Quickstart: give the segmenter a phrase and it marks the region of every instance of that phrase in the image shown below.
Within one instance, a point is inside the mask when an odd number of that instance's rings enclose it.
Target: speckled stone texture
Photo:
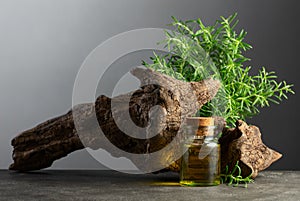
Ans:
[[[30,173],[18,173],[2,170],[0,173],[0,200],[29,201],[41,200],[45,201],[62,200],[75,200],[82,201],[103,200],[108,201],[117,200],[140,201],[157,200],[161,201],[176,200],[188,201],[203,200],[216,200],[221,201],[243,200],[260,201],[264,200],[271,201],[279,200],[290,201],[300,201],[300,171],[262,171],[255,180],[255,183],[251,184],[246,188],[223,185],[212,187],[180,187],[178,184],[178,174],[172,173],[149,174],[143,175],[126,174],[113,171],[86,171],[48,170]]]

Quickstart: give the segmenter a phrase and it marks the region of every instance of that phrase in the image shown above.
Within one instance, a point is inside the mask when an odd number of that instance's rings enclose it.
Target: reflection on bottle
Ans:
[[[214,136],[214,131],[213,118],[194,117],[187,119],[186,132],[186,140],[184,144],[186,151],[182,158],[180,176],[180,184],[184,186],[212,186],[220,184],[220,146],[217,142],[217,140]]]

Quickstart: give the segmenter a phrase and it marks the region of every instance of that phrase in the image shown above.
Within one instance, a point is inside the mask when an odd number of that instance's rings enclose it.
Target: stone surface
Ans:
[[[113,171],[84,171],[50,170],[28,173],[18,173],[2,170],[0,173],[0,200],[12,200],[16,201],[21,200],[27,201],[40,200],[46,201],[51,200],[75,200],[81,201],[104,200],[129,200],[145,201],[152,200],[166,201],[171,200],[182,200],[186,201],[193,200],[216,200],[220,201],[239,200],[244,200],[259,201],[263,200],[272,201],[276,200],[293,201],[300,201],[300,171],[264,171],[255,179],[255,183],[249,184],[247,188],[227,186],[223,184],[215,187],[180,187],[178,184],[178,174],[174,173],[149,174],[145,175],[137,175],[120,173]]]

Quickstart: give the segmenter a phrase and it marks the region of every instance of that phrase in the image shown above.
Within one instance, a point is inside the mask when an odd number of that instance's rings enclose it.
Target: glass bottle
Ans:
[[[217,139],[214,134],[215,127],[213,118],[201,117],[188,117],[186,120],[186,139],[184,144],[184,148],[186,151],[182,157],[181,167],[180,174],[180,184],[183,186],[214,186],[220,184],[220,146]]]

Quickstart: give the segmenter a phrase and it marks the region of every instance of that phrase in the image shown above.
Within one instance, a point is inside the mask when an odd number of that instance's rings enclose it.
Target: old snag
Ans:
[[[154,153],[160,150],[174,140],[184,119],[188,116],[194,115],[201,106],[214,97],[218,90],[220,85],[219,81],[210,79],[199,82],[183,82],[148,69],[136,68],[130,72],[141,81],[141,88],[130,93],[111,98],[102,95],[98,97],[94,103],[80,104],[65,114],[40,124],[35,127],[20,134],[12,140],[14,163],[10,166],[10,170],[26,171],[37,170],[50,167],[54,161],[63,157],[74,151],[88,147],[96,150],[101,148],[107,150],[114,157],[123,157],[123,153],[117,150],[123,150],[134,155],[142,155],[146,153]],[[238,121],[235,128],[225,128],[220,139],[221,149],[221,167],[223,171],[227,164],[230,172],[238,160],[244,177],[252,173],[252,178],[256,177],[259,171],[263,170],[280,158],[281,154],[269,148],[262,143],[260,130],[255,126],[248,126],[244,121]],[[153,164],[159,164],[165,167],[168,163],[167,171],[180,171],[180,159],[171,161],[174,157],[174,150],[179,149],[181,141],[175,141],[175,149],[171,149],[153,159],[142,162],[134,157],[128,157],[139,169],[144,170],[151,169]],[[220,132],[225,124],[224,119],[217,117],[215,121]],[[129,126],[132,122],[140,128],[145,128],[146,132],[141,132]],[[107,140],[120,149],[112,149],[108,145]],[[154,136],[147,136],[151,133],[159,133]],[[100,129],[95,125],[100,125]],[[104,135],[99,135],[100,131]]]
[[[223,130],[223,134],[219,141],[221,145],[221,156],[222,158],[221,163],[221,167],[223,171],[227,164],[230,172],[236,163],[236,161],[239,161],[239,165],[242,170],[242,176],[245,177],[251,175],[252,178],[255,178],[258,174],[258,172],[263,170],[270,166],[274,162],[281,158],[281,154],[269,148],[262,142],[261,135],[260,131],[258,127],[252,125],[248,125],[243,121],[240,120],[236,122],[236,128],[226,128]]]
[[[99,137],[99,130],[93,121],[93,114],[96,113],[96,118],[106,138],[112,143],[120,149],[130,153],[139,154],[156,152],[172,141],[185,117],[193,115],[201,106],[214,97],[218,90],[220,85],[219,81],[211,79],[189,83],[180,81],[153,71],[149,69],[135,68],[130,72],[141,81],[141,87],[137,91],[111,98],[102,95],[98,97],[95,103],[80,104],[67,113],[63,115],[47,121],[38,125],[30,130],[25,131],[12,140],[14,162],[10,167],[11,170],[25,171],[37,170],[50,167],[54,161],[63,157],[74,151],[88,147],[95,149],[107,149],[113,156],[118,157],[123,155],[117,151],[111,150],[107,147],[103,137]],[[155,130],[151,124],[160,126],[159,133],[151,138],[143,137],[146,139],[136,138],[128,135],[119,129],[120,124],[126,127],[130,119],[139,127],[148,127]],[[155,159],[155,163],[164,163],[174,153],[168,153]],[[152,161],[142,164],[133,158],[129,158],[138,168],[143,169],[150,165]],[[156,105],[161,106],[158,112],[154,112],[153,109]],[[80,123],[75,127],[73,116],[76,114],[76,121]],[[156,118],[157,114],[161,114],[161,118]],[[171,168],[176,171],[179,167]],[[78,135],[79,128],[81,135]],[[128,110],[130,117],[128,119]],[[119,122],[118,127],[116,122]]]

